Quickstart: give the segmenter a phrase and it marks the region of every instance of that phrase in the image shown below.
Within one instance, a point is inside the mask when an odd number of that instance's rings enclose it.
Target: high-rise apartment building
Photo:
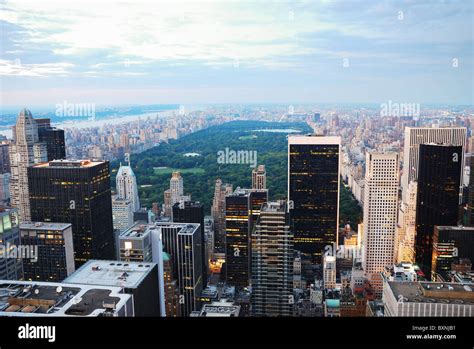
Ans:
[[[322,254],[326,246],[337,243],[337,235],[339,223],[340,149],[341,137],[307,136],[288,136],[288,196],[294,228],[295,249],[310,257],[313,262],[320,264],[322,260]]]
[[[433,236],[435,226],[454,226],[458,224],[459,208],[462,199],[460,187],[462,183],[462,171],[463,147],[439,144],[421,144],[419,148],[419,163],[416,220],[415,261],[428,279],[432,277],[432,269]]]
[[[90,259],[114,259],[115,257],[110,180],[109,163],[104,161],[76,160],[57,160],[28,167],[28,178],[32,220],[39,222],[49,222],[72,223],[73,241],[76,269]]]
[[[286,201],[276,201],[263,204],[256,224],[251,236],[251,247],[252,271],[251,275],[252,293],[251,297],[252,313],[257,316],[292,316],[294,303],[293,294],[293,235],[290,230],[289,215]]]
[[[363,265],[367,278],[378,295],[382,295],[383,285],[380,273],[384,271],[385,267],[393,265],[395,258],[395,244],[394,244],[397,222],[399,175],[399,158],[398,153],[385,152],[387,153],[369,152],[366,156],[366,166],[365,187],[364,212],[363,255]]]

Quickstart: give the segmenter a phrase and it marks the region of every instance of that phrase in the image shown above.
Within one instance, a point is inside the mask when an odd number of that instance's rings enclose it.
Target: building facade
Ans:
[[[310,257],[314,263],[322,264],[322,254],[326,246],[337,243],[337,234],[339,223],[340,147],[341,141],[339,137],[307,136],[288,136],[288,199],[292,208],[291,215],[294,226],[295,249]]]

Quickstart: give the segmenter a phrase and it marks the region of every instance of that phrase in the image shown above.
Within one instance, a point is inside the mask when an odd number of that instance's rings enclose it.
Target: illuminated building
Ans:
[[[449,280],[449,274],[452,268],[452,263],[456,262],[460,259],[465,259],[474,260],[474,227],[454,226],[435,226],[433,238],[432,267],[432,272],[436,277],[441,276],[442,280]]]
[[[180,223],[196,223],[200,225],[201,241],[202,241],[201,248],[202,249],[201,253],[203,257],[202,260],[203,286],[207,285],[208,263],[208,259],[206,255],[205,235],[204,228],[204,205],[197,201],[179,201],[172,206],[172,221]]]
[[[233,194],[226,196],[225,202],[226,206],[225,227],[226,234],[225,271],[227,284],[243,288],[248,286],[250,282],[251,254],[250,247],[250,235],[255,224],[260,214],[260,207],[268,200],[268,191],[264,190],[242,189],[238,187]]]
[[[73,241],[76,269],[90,259],[115,259],[115,245],[113,231],[112,208],[110,182],[109,163],[102,161],[76,160],[56,160],[49,162],[38,164],[28,168],[28,177],[32,220],[40,222],[72,223]]]
[[[322,260],[322,253],[327,245],[332,245],[337,242],[337,238],[339,211],[339,195],[340,137],[306,136],[288,136],[288,199],[292,204],[291,215],[294,226],[295,249],[310,257],[313,262],[320,264]]]
[[[73,241],[71,224],[67,223],[50,223],[37,222],[33,223],[20,223],[20,230],[21,244],[24,246],[29,246],[30,249],[37,248],[37,260],[27,259],[23,260],[24,279],[34,281],[43,281],[60,282],[75,271],[74,261]]]

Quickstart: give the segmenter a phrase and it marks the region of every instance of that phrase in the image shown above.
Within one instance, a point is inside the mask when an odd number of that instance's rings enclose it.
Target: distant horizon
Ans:
[[[380,104],[389,102],[390,101],[394,103],[419,103],[417,102],[390,100],[385,100],[378,102],[295,102],[297,101],[289,102],[211,102],[207,103],[203,102],[199,103],[140,103],[94,104],[98,108],[116,108],[139,107],[164,106],[181,106],[202,107],[225,106],[304,106],[320,107],[339,106],[380,107]],[[31,110],[33,109],[37,109],[41,111],[49,111],[54,110],[56,103],[54,104],[49,104],[35,105],[31,104],[25,105],[0,105],[0,113],[20,111],[24,108]],[[474,107],[474,104],[430,102],[432,103],[420,103],[420,108],[435,107]],[[70,103],[87,103],[87,101],[80,101],[64,100]]]

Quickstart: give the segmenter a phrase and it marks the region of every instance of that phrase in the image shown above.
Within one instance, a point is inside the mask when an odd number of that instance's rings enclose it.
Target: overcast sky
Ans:
[[[1,48],[0,64],[1,86],[1,104],[9,106],[29,106],[52,105],[65,101],[110,104],[265,102],[293,103],[298,102],[363,102],[380,103],[390,100],[397,102],[474,104],[473,41],[473,1],[356,1],[307,1],[301,2],[241,1],[173,2],[153,1],[114,2],[106,0],[16,1],[0,0]]]

